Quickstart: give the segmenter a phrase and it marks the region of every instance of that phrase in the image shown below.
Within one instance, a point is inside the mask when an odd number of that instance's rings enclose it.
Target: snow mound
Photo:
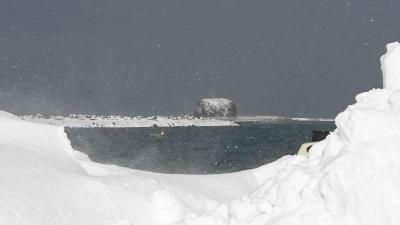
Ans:
[[[34,123],[20,120],[1,118],[0,126],[0,224],[17,225],[73,225],[94,225],[171,224],[182,220],[187,211],[200,213],[204,211],[212,210],[221,202],[228,202],[239,196],[250,193],[256,186],[256,182],[249,171],[228,175],[193,176],[157,174],[91,162],[85,154],[73,150],[65,133],[63,127]]]
[[[384,89],[376,89],[355,96],[357,103],[350,106],[335,118],[337,129],[323,141],[313,147],[307,157],[299,156],[287,156],[273,163],[254,170],[254,174],[260,185],[252,194],[239,200],[234,201],[227,205],[229,214],[221,224],[241,224],[262,225],[266,224],[283,225],[291,224],[308,225],[312,224],[325,225],[337,225],[341,224],[354,225],[366,224],[370,225],[391,224],[399,224],[400,220],[400,72],[400,43],[392,43],[387,46],[387,54],[381,58],[382,62],[382,68],[385,82]],[[201,221],[203,216],[199,216],[197,220]]]
[[[399,89],[400,87],[400,62],[399,64],[400,58],[400,50],[398,41],[387,45],[387,53],[380,58],[381,63],[381,67],[383,75],[383,88],[386,89]]]
[[[17,120],[20,118],[10,113],[3,111],[0,110],[0,119],[12,119]]]

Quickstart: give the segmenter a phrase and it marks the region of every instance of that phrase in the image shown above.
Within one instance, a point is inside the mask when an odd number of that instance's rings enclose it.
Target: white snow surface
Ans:
[[[189,116],[154,116],[148,117],[108,116],[82,115],[70,115],[65,117],[61,116],[56,116],[44,117],[40,115],[28,115],[24,116],[21,116],[21,119],[38,123],[62,126],[67,127],[106,127],[150,127],[154,126],[161,127],[173,127],[196,126],[237,126],[239,125],[229,120],[210,118],[197,118]]]
[[[0,111],[0,118],[7,119],[18,119],[18,117],[10,113],[2,111]]]
[[[396,69],[400,62],[400,45],[396,43],[388,46],[388,59],[396,58],[396,63],[388,63],[382,56],[382,65],[386,81],[399,83],[385,84],[383,89],[376,89],[357,95],[355,104],[350,106],[335,118],[337,129],[323,141],[315,145],[307,156],[286,156],[272,163],[253,170],[233,174],[196,176],[155,174],[91,162],[86,156],[73,150],[61,127],[35,124],[8,118],[0,118],[0,206],[0,224],[30,224],[51,225],[55,224],[164,225],[365,225],[396,225],[400,222],[400,80],[390,76],[400,76]]]
[[[73,150],[62,127],[35,123],[3,117],[0,113],[0,224],[37,225],[73,225],[88,224],[98,225],[107,224],[172,224],[179,221],[190,212],[202,214],[208,211],[216,209],[221,202],[229,202],[238,196],[245,195],[255,188],[256,182],[250,171],[233,174],[200,176],[157,174],[91,162],[85,154]]]
[[[400,62],[399,64],[400,56],[400,50],[398,41],[387,45],[387,53],[380,58],[381,63],[381,67],[383,75],[383,88],[388,89],[399,89],[400,87]]]

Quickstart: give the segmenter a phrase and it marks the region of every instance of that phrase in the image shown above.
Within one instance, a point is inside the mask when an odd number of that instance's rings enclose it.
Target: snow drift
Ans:
[[[229,201],[245,193],[249,193],[256,183],[249,172],[220,176],[203,176],[199,180],[197,176],[167,175],[144,172],[91,162],[85,155],[72,149],[66,135],[61,127],[31,123],[4,116],[1,112],[0,117],[0,213],[0,224],[36,225],[87,224],[169,224],[179,221],[187,210],[200,212],[206,209],[213,209],[220,202]],[[233,187],[226,190],[226,186]]]
[[[206,176],[165,175],[143,172],[107,165],[102,165],[89,161],[86,156],[73,150],[61,127],[33,124],[0,114],[0,206],[0,224],[60,224],[179,225],[238,225],[242,224],[257,225],[273,224],[277,225],[312,224],[331,225],[345,224],[350,225],[387,225],[400,224],[400,43],[388,44],[388,53],[381,58],[385,89],[376,89],[357,95],[355,104],[350,106],[336,117],[337,129],[324,141],[314,146],[308,156],[286,156],[277,161],[254,170],[233,174]]]

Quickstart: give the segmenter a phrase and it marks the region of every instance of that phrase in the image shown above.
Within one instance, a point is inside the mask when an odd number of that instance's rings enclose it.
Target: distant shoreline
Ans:
[[[332,118],[292,118],[288,117],[272,116],[240,116],[232,120],[235,122],[261,122],[266,121],[264,122],[273,121],[315,121],[328,122],[332,122],[335,120]]]
[[[292,121],[334,121],[333,119],[313,118],[290,118],[274,116],[243,116],[231,119],[227,118],[198,118],[191,116],[157,116],[143,117],[139,116],[135,117],[121,116],[106,116],[84,115],[54,116],[30,115],[19,116],[23,120],[37,123],[68,127],[73,128],[97,128],[106,127],[110,128],[114,127],[117,128],[140,127],[179,127],[196,126],[200,127],[209,126],[239,126],[239,122],[269,122]]]

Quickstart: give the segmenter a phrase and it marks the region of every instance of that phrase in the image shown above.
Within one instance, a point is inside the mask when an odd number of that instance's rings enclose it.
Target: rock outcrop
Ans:
[[[196,110],[195,109],[194,116],[197,117],[222,117],[229,118],[236,117],[237,115],[237,110],[236,106],[234,102],[228,99],[224,98],[206,98],[201,100],[200,100]]]

